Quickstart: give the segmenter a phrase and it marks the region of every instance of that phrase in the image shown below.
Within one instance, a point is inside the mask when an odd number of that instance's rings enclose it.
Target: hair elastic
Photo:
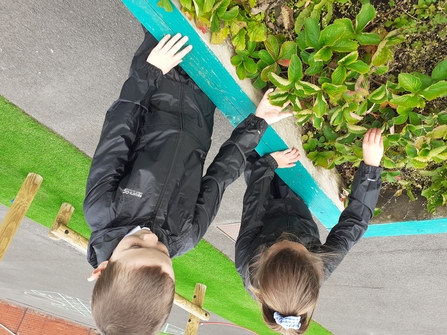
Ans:
[[[279,313],[278,312],[274,312],[273,316],[277,324],[281,325],[281,326],[287,330],[288,329],[300,329],[301,325],[300,321],[302,317],[298,316],[283,316]]]

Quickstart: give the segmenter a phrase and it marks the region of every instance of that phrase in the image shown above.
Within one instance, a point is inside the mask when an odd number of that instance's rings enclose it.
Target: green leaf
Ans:
[[[422,84],[421,80],[415,76],[412,75],[407,73],[400,73],[398,76],[398,82],[401,87],[410,92],[413,93],[417,91],[421,88]]]
[[[314,104],[313,109],[316,115],[320,118],[322,118],[326,113],[328,109],[328,106],[326,101],[322,93],[320,93],[322,92],[318,93],[317,98]]]
[[[220,30],[220,21],[217,15],[218,14],[213,13],[213,14],[211,17],[211,22],[210,31],[214,33],[218,33]],[[221,35],[219,34],[215,34],[219,36]],[[217,44],[218,44],[218,42],[214,43]],[[220,39],[218,38],[217,38],[218,40]]]
[[[262,42],[266,40],[266,35],[265,37],[266,29],[267,29],[265,25],[260,24],[256,22],[248,22],[247,27],[247,32],[248,36],[251,41],[260,42]]]
[[[265,87],[267,83],[266,82],[262,80],[261,76],[258,76],[256,80],[253,83],[253,87],[255,87],[257,89],[261,89]]]
[[[375,54],[373,55],[372,60],[372,64],[375,66],[379,66],[384,64],[391,59],[392,59],[393,55],[389,47],[384,46],[383,48],[377,50]]]
[[[393,124],[398,125],[404,124],[407,120],[408,118],[408,114],[404,114],[397,116],[392,119],[393,123]]]
[[[373,73],[377,75],[381,75],[387,73],[389,69],[389,67],[387,66],[379,66],[374,68],[374,72]]]
[[[342,37],[344,33],[346,28],[343,25],[331,24],[321,31],[318,43],[321,46],[331,46],[338,40]]]
[[[376,12],[372,5],[368,3],[362,6],[361,10],[357,16],[355,21],[356,30],[355,28],[356,33],[360,33],[371,20],[376,16]]]
[[[442,80],[447,79],[447,59],[439,63],[433,70],[431,76],[434,80]]]
[[[422,85],[420,89],[424,89],[428,87],[433,83],[433,79],[429,76],[418,72],[412,72],[411,74],[416,77],[421,81]]]
[[[319,23],[316,19],[308,17],[305,21],[304,26],[305,36],[307,45],[316,49],[320,48],[319,42],[320,32],[320,28]]]
[[[326,46],[321,49],[314,55],[314,59],[317,61],[321,61],[325,62],[329,61],[332,57],[332,50],[327,46]]]
[[[346,65],[347,70],[351,70],[361,74],[365,74],[365,73],[369,72],[370,68],[367,64],[360,60],[358,60],[354,62]]]
[[[222,16],[227,10],[227,9],[230,4],[231,0],[224,0],[220,2],[217,5],[216,4],[217,8],[215,7],[213,11],[218,17]],[[198,15],[196,16],[200,16],[202,15]],[[196,1],[198,0],[193,0]],[[200,0],[202,1],[204,0]]]
[[[278,59],[280,47],[278,41],[276,37],[272,35],[269,35],[266,41],[264,41],[264,46],[265,44],[266,49],[273,59],[277,60]]]
[[[367,129],[365,127],[359,126],[352,124],[347,123],[349,124],[346,125],[349,131],[354,134],[362,134],[366,133]]]
[[[335,141],[337,139],[338,135],[333,131],[331,127],[326,124],[323,127],[323,132],[328,141]]]
[[[180,2],[181,6],[186,8],[189,12],[192,8],[192,0],[180,0]]]
[[[383,158],[383,166],[388,169],[391,169],[396,168],[396,164],[389,158],[385,156]]]
[[[438,123],[442,125],[446,125],[447,123],[447,111],[442,111],[444,112],[440,112],[437,116]]]
[[[331,97],[344,93],[347,89],[347,87],[343,85],[336,85],[328,83],[323,83],[322,86],[322,90],[326,93]]]
[[[382,39],[378,34],[374,33],[359,33],[361,34],[356,34],[355,38],[360,44],[361,45],[378,45],[382,40]]]
[[[447,82],[445,81],[440,81],[419,92],[417,93],[422,96],[426,99],[430,101],[440,97],[446,96],[447,94]]]
[[[331,75],[332,83],[336,85],[339,85],[343,84],[346,78],[347,73],[346,72],[346,68],[342,66],[338,66]]]
[[[302,10],[298,16],[295,21],[294,29],[296,34],[299,34],[304,24],[306,19],[310,16],[313,6],[308,6]]]
[[[278,65],[276,64],[278,63],[274,63],[272,64],[267,66],[262,70],[261,75],[262,80],[266,82],[270,80],[269,78],[269,74],[272,72],[276,73]]]
[[[291,59],[292,55],[298,54],[297,53],[297,46],[295,42],[291,41],[286,41],[281,45],[278,59]]]
[[[330,120],[330,124],[334,126],[338,126],[343,120],[343,115],[341,107],[337,107],[333,109],[329,112],[333,112],[332,113]]]
[[[320,73],[323,68],[323,62],[315,62],[312,64],[306,69],[305,74],[310,76],[315,75],[319,73]]]
[[[409,114],[410,124],[415,125],[419,125],[420,123],[420,119],[418,114],[413,112],[410,112]]]
[[[347,33],[352,34],[352,36],[347,36],[347,38],[352,38],[354,35],[354,28],[351,20],[347,18],[344,18],[340,19],[336,19],[334,22],[334,24],[340,24],[344,26]]]
[[[283,78],[279,76],[275,73],[274,72],[270,72],[268,75],[271,82],[277,87],[283,90],[288,90],[292,85],[292,83],[287,79]]]
[[[306,36],[304,31],[301,31],[298,35],[295,41],[296,41],[297,44],[300,50],[304,50],[307,49],[308,46],[306,42]]]
[[[303,81],[299,81],[299,84],[306,95],[312,95],[317,92],[321,91],[321,88],[311,83]]]
[[[339,39],[333,44],[331,48],[333,51],[340,52],[351,52],[357,50],[359,46],[358,43],[352,40],[348,39]]]
[[[447,149],[447,145],[446,145],[444,146],[443,146],[430,150],[428,157],[431,158],[438,156],[438,155]]]
[[[216,33],[212,33],[211,40],[210,42],[213,44],[222,44],[224,40],[228,37],[229,31],[229,27],[227,26],[222,29],[221,29]]]
[[[353,63],[356,61],[357,61],[358,56],[358,52],[357,51],[353,51],[338,61],[338,64],[341,65],[345,66]]]
[[[244,61],[244,66],[247,72],[252,73],[256,73],[257,71],[257,66],[253,59],[249,58],[245,58]]]
[[[277,90],[269,94],[269,99],[272,104],[276,106],[283,106],[289,99],[289,95],[287,91]]]
[[[422,108],[425,106],[425,102],[420,96],[409,94],[408,94],[400,96],[396,96],[392,99],[389,101],[393,104],[406,107],[409,108],[413,108],[415,107]]]
[[[447,134],[447,125],[442,125],[437,127],[430,132],[426,134],[426,137],[431,138],[444,138]]]
[[[231,63],[233,66],[237,66],[241,64],[243,62],[244,58],[240,55],[237,55],[237,54],[232,57],[231,58]]]
[[[246,78],[246,72],[245,68],[243,64],[240,64],[236,69],[236,73],[239,79],[242,80]]]
[[[223,20],[228,21],[232,20],[238,16],[239,12],[239,7],[237,6],[235,6],[230,9],[230,10],[226,12],[221,16],[219,17]]]
[[[269,65],[275,63],[275,59],[270,55],[270,53],[265,50],[260,50],[258,54],[260,59],[265,63]]]
[[[302,63],[299,57],[295,54],[294,53],[291,57],[291,61],[288,70],[288,77],[291,82],[296,82],[302,79],[303,77]]]
[[[233,34],[232,41],[233,44],[236,48],[236,50],[241,50],[245,49],[245,42],[246,30],[244,29],[240,29],[238,33],[234,35]]]
[[[407,155],[407,156],[412,158],[417,156],[417,152],[418,153],[416,148],[410,145],[407,145],[405,148]]]
[[[164,10],[168,12],[172,12],[173,10],[172,4],[171,4],[170,0],[160,0],[157,4],[158,6],[163,8]]]
[[[215,0],[206,0],[204,1],[203,12],[206,13],[207,13],[211,11],[214,5]]]
[[[386,85],[381,85],[380,87],[375,90],[368,96],[368,100],[374,103],[380,104],[387,100],[388,96],[388,91],[387,93]]]

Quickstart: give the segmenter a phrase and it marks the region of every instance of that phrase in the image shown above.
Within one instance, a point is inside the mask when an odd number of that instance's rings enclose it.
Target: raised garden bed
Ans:
[[[251,85],[251,79],[255,80],[255,86],[274,85],[280,89],[271,97],[278,105],[291,98],[298,120],[287,120],[268,132],[257,150],[262,154],[294,146],[307,153],[308,159],[303,158],[296,168],[277,172],[307,202],[311,211],[328,229],[337,222],[343,204],[338,197],[344,181],[333,167],[337,166],[346,182],[352,177],[351,165],[357,166],[362,158],[360,148],[362,135],[369,126],[383,127],[386,150],[384,181],[389,184],[383,191],[384,208],[391,208],[389,199],[404,199],[406,193],[415,195],[418,191],[418,180],[404,180],[401,176],[424,170],[423,177],[439,181],[436,185],[432,182],[423,193],[428,199],[428,208],[432,211],[445,202],[447,198],[442,176],[446,169],[447,147],[447,112],[439,112],[446,107],[444,97],[447,93],[447,61],[442,61],[442,52],[432,62],[431,67],[411,67],[406,55],[413,54],[416,47],[424,49],[424,29],[440,37],[437,41],[445,47],[445,23],[442,15],[432,19],[445,8],[445,1],[438,1],[433,12],[431,0],[426,7],[411,1],[398,1],[385,12],[397,15],[383,15],[388,3],[376,2],[382,11],[377,16],[373,6],[343,1],[322,1],[316,4],[308,1],[291,2],[288,10],[278,10],[273,2],[267,3],[268,8],[246,24],[245,44],[241,45],[235,29],[231,44],[227,38],[221,46],[209,42],[223,40],[232,30],[244,7],[249,8],[249,3],[224,1],[208,3],[195,2],[202,10],[194,8],[191,1],[181,0],[186,15],[199,23],[199,29],[180,12],[181,4],[173,1],[172,12],[168,13],[154,1],[125,0],[124,2],[135,16],[158,38],[165,34],[180,31],[190,37],[190,42],[195,48],[182,65],[234,126],[254,110],[262,93]],[[433,229],[420,229],[425,225],[416,219],[437,217],[429,214],[423,216],[395,218],[398,222],[388,223],[394,219],[386,212],[375,219],[373,223],[387,223],[369,230],[368,236],[383,236],[418,233],[433,233]],[[286,37],[269,35],[268,30],[261,27],[264,21],[278,34],[284,12],[295,13],[295,24],[282,31]],[[424,221],[427,227],[435,227],[437,232],[447,232],[447,227],[440,218],[432,221]],[[410,42],[404,38],[417,33],[420,38]],[[224,6],[217,18],[211,18],[214,6],[216,12]],[[408,208],[415,208],[426,204],[408,203]],[[318,18],[324,21],[329,13],[332,19],[320,24]],[[303,131],[295,125],[296,121],[303,126]],[[172,2],[161,1],[165,7]],[[408,23],[403,24],[405,18],[402,13],[406,14]],[[426,27],[421,29],[421,22],[425,22]],[[438,209],[437,215],[446,216]],[[282,8],[289,3],[281,2]]]

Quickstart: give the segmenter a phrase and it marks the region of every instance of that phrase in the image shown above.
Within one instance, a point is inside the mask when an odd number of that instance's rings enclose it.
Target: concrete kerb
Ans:
[[[262,97],[262,92],[253,88],[249,80],[239,80],[230,59],[234,52],[229,42],[221,45],[213,45],[209,43],[210,38],[209,33],[203,34],[186,19],[179,9],[180,5],[178,1],[172,1],[174,5],[173,12],[168,13],[162,8],[158,6],[156,0],[123,0],[123,2],[138,20],[158,39],[167,34],[173,34],[180,32],[189,37],[189,43],[195,47],[182,63],[182,66],[216,105],[233,126],[237,125],[247,116],[255,111],[257,104]],[[314,167],[311,161],[303,155],[296,167],[289,169],[278,169],[277,173],[293,190],[303,198],[317,219],[329,228],[336,224],[343,206],[338,197],[342,179],[333,171],[329,171],[322,168]],[[295,146],[304,154],[300,137],[300,130],[292,117],[282,121],[269,128],[263,137],[262,141],[256,149],[261,155]]]

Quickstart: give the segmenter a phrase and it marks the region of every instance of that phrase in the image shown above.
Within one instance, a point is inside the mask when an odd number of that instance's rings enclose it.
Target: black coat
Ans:
[[[95,269],[103,260],[108,260],[120,240],[137,225],[149,227],[168,248],[171,257],[176,257],[194,248],[203,236],[217,213],[224,190],[244,171],[246,153],[254,149],[268,126],[264,119],[251,115],[234,130],[229,140],[225,143],[203,177],[203,165],[210,146],[215,106],[184,71],[177,67],[165,75],[157,68],[145,62],[146,56],[157,42],[147,32],[145,41],[136,54],[132,65],[130,78],[125,82],[119,98],[107,112],[99,143],[93,158],[87,184],[84,213],[92,232],[88,249],[88,261]]]
[[[339,221],[331,230],[325,243],[321,244],[318,228],[303,200],[285,185],[281,186],[284,192],[280,197],[272,196],[272,190],[278,187],[273,186],[272,181],[277,178],[281,184],[283,182],[275,175],[274,170],[278,166],[272,156],[268,155],[258,159],[253,159],[246,167],[247,190],[244,197],[244,204],[240,231],[236,243],[235,265],[247,291],[251,294],[249,288],[251,283],[257,288],[257,283],[252,283],[248,270],[250,264],[252,264],[263,247],[269,247],[274,244],[284,231],[290,233],[311,252],[322,254],[326,254],[323,258],[324,279],[326,280],[340,263],[351,248],[363,235],[367,229],[369,220],[372,218],[381,187],[381,174],[382,168],[369,166],[362,162],[355,175],[347,208],[342,212]]]

